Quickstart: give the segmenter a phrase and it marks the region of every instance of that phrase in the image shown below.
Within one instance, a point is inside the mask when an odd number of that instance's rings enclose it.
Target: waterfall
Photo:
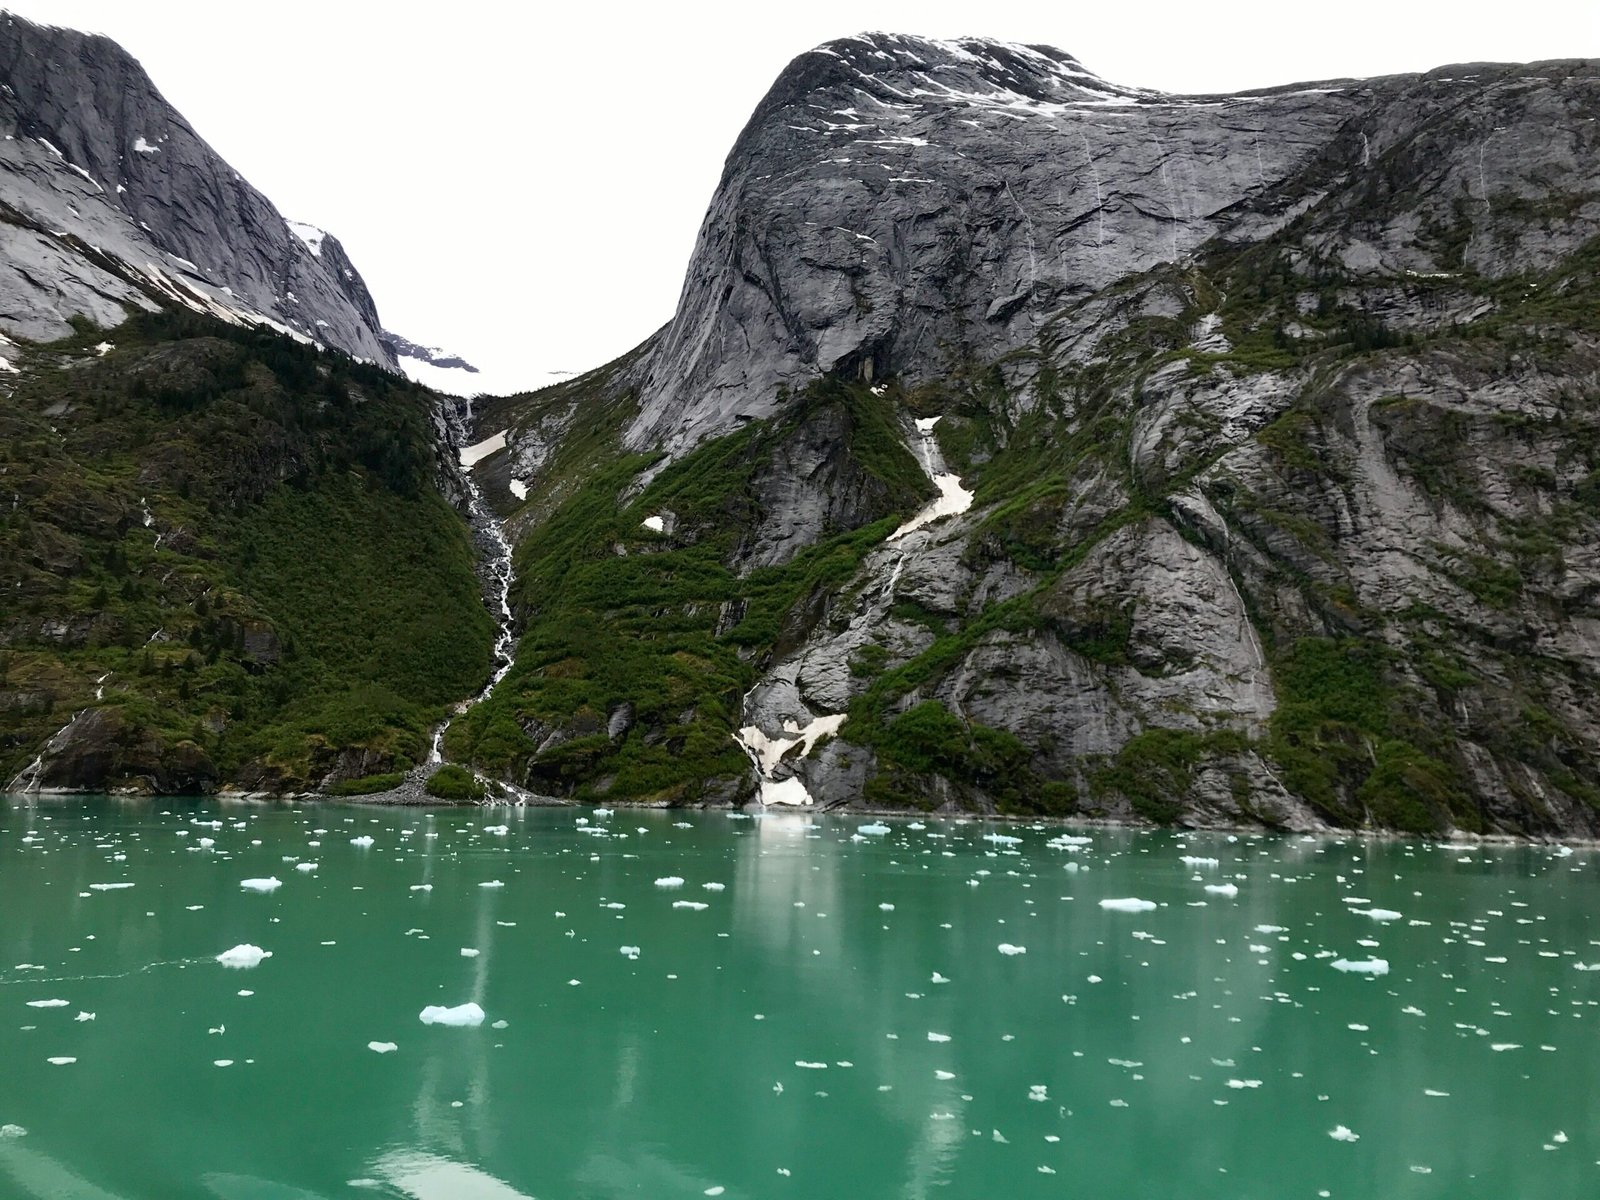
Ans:
[[[505,445],[505,432],[475,446],[466,446],[467,430],[472,419],[470,399],[463,414],[451,406],[444,411],[449,447],[456,453],[467,494],[468,524],[483,553],[490,584],[489,590],[498,628],[492,656],[494,667],[490,679],[477,695],[455,706],[453,714],[433,730],[428,760],[429,765],[443,763],[442,741],[451,721],[485,700],[514,666],[515,638],[509,594],[513,576],[512,549],[500,521],[490,509],[471,469],[480,459]]]
[[[938,489],[940,495],[892,534],[888,540],[896,541],[942,517],[961,513],[970,508],[975,493],[962,487],[961,478],[947,470],[933,432],[941,417],[930,417],[914,421],[917,436],[912,448],[925,473]]]

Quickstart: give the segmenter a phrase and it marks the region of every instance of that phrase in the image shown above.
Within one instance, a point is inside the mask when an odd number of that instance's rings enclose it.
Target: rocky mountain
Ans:
[[[112,40],[0,13],[0,289],[0,332],[41,342],[69,335],[76,316],[110,328],[133,310],[153,311],[176,303],[232,323],[260,323],[395,369],[371,294],[335,237],[309,226],[286,221],[271,203],[216,154],[163,98],[140,65]]]
[[[792,62],[729,154],[670,325],[612,365],[524,398],[479,402],[477,437],[507,437],[476,471],[518,537],[514,605],[525,629],[515,669],[489,700],[450,728],[449,754],[532,788],[607,801],[816,803],[1111,816],[1168,822],[1600,834],[1600,175],[1600,64],[1464,65],[1414,75],[1300,85],[1229,96],[1172,96],[1107,83],[1055,49],[871,34],[827,44]]]

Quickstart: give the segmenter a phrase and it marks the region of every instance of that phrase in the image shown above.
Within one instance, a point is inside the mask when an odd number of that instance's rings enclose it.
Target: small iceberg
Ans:
[[[226,968],[235,969],[247,969],[257,967],[265,958],[273,956],[270,952],[252,944],[240,944],[216,956],[216,961]]]
[[[1132,913],[1139,913],[1153,910],[1158,907],[1157,903],[1137,898],[1121,898],[1102,899],[1099,903],[1101,908],[1112,911]]]
[[[269,893],[276,890],[283,885],[280,880],[275,877],[248,879],[241,881],[240,886],[243,890],[259,893]]]
[[[1331,964],[1333,968],[1342,972],[1380,976],[1387,975],[1390,969],[1388,961],[1380,958],[1371,958],[1364,960],[1351,960],[1344,958],[1339,958]]]
[[[419,1015],[421,1022],[428,1025],[441,1025],[455,1027],[474,1027],[480,1025],[485,1018],[484,1010],[476,1003],[468,1002],[455,1007],[429,1006],[424,1008]]]

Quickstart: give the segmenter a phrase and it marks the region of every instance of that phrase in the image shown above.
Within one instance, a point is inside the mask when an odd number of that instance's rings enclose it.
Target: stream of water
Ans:
[[[505,446],[505,431],[471,447],[466,442],[472,419],[470,399],[463,414],[447,406],[446,419],[460,460],[461,474],[467,493],[469,527],[484,553],[485,568],[490,576],[491,595],[497,623],[497,632],[492,654],[493,669],[490,678],[479,694],[455,706],[454,716],[459,716],[486,699],[511,670],[515,660],[515,640],[509,594],[513,578],[512,549],[501,522],[490,509],[472,470],[479,458]],[[433,730],[428,764],[443,762],[442,742],[452,719],[448,718]]]

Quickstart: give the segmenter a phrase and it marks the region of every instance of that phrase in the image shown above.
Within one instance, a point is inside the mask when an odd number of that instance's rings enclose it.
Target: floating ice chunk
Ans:
[[[706,1189],[703,1194],[709,1197],[717,1197],[723,1195],[725,1191],[725,1186],[717,1185]]]
[[[936,970],[932,975],[931,982],[935,984],[941,984],[950,982],[951,981]]]
[[[1205,885],[1204,889],[1207,893],[1229,898],[1236,897],[1239,893],[1238,887],[1230,882],[1223,884],[1217,884]]]
[[[312,872],[318,869],[318,863],[314,862],[301,862],[296,864],[295,870],[304,873]]]
[[[426,1006],[419,1015],[421,1022],[428,1025],[441,1025],[455,1027],[474,1027],[480,1025],[486,1017],[483,1009],[473,1001],[454,1007]]]
[[[473,948],[464,947],[460,949],[460,957],[475,958],[479,956],[480,952],[477,948]]]
[[[1009,956],[1014,956],[1026,954],[1026,947],[1007,943],[1001,943],[997,948],[1002,955]]]
[[[410,885],[409,890],[413,892],[431,892],[432,888],[432,884],[420,884],[418,885]]]
[[[1099,904],[1101,908],[1112,911],[1135,913],[1150,911],[1158,908],[1157,903],[1141,899],[1129,897],[1130,898],[1113,898],[1100,900]]]
[[[1030,1085],[1028,1097],[1029,1101],[1043,1102],[1047,1102],[1049,1098],[1047,1090],[1047,1085],[1040,1084]]]
[[[1286,928],[1279,926],[1267,924],[1264,924],[1254,927],[1254,932],[1261,934],[1272,934],[1286,932]]]
[[[875,822],[859,826],[857,832],[859,834],[869,836],[881,836],[889,834],[891,831],[890,827],[884,824]]]
[[[240,886],[243,890],[261,893],[269,893],[281,887],[281,881],[275,877],[248,879],[241,881]]]
[[[1220,860],[1216,858],[1187,856],[1182,856],[1179,861],[1188,867],[1196,869],[1203,867],[1220,867]]]
[[[379,1054],[385,1054],[395,1052],[398,1048],[397,1044],[392,1042],[372,1041],[368,1043],[368,1049]]]
[[[1237,1090],[1250,1089],[1259,1089],[1262,1085],[1262,1080],[1251,1080],[1229,1079],[1226,1085],[1231,1089]]]
[[[984,834],[984,840],[1000,845],[1009,846],[1020,845],[1024,839],[1010,835],[995,833]]]
[[[498,825],[494,826],[484,826],[484,832],[496,836],[506,836],[509,832],[509,827],[506,825]]]
[[[477,885],[481,888],[499,888],[504,886],[503,882],[499,880],[490,880],[481,882]]]
[[[952,1080],[956,1077],[953,1072],[940,1069],[936,1069],[934,1073],[937,1081],[948,1081]]]
[[[47,1062],[51,1065],[56,1066],[70,1065],[77,1062],[77,1057],[61,1056],[47,1058]]]
[[[895,906],[893,903],[883,902],[878,905],[880,911],[889,912],[895,911]]]
[[[950,1035],[930,1031],[927,1035],[927,1040],[931,1043],[945,1043],[951,1040]]]
[[[1371,958],[1364,960],[1351,960],[1344,958],[1339,958],[1331,964],[1334,968],[1343,972],[1381,976],[1389,973],[1389,964],[1387,960],[1376,958]]]
[[[811,1070],[820,1070],[827,1069],[827,1062],[812,1062],[796,1060],[795,1065],[800,1068]]]
[[[1347,1127],[1341,1124],[1327,1134],[1334,1140],[1348,1143],[1352,1143],[1358,1140],[1360,1136]]]
[[[351,845],[364,848],[374,845],[374,839],[368,835],[361,835],[356,837],[349,839]]]
[[[1380,922],[1388,922],[1400,919],[1404,915],[1397,911],[1377,908],[1362,910],[1351,910],[1358,915],[1363,915]]]
[[[1495,1052],[1505,1052],[1522,1048],[1522,1045],[1517,1043],[1493,1043],[1490,1048]]]
[[[244,969],[257,967],[265,958],[272,956],[270,952],[250,944],[240,944],[216,956],[216,961],[228,969]]]
[[[214,1061],[214,1066],[221,1068],[226,1068],[234,1065],[234,1060],[228,1059],[219,1059]]]
[[[97,1014],[92,1012],[80,1011],[74,1019],[77,1022],[82,1023],[96,1020]]]
[[[88,885],[91,890],[102,891],[120,890],[134,887],[136,885],[132,882],[114,882],[112,883],[96,883]]]
[[[676,909],[684,909],[696,911],[705,911],[709,906],[702,902],[687,900],[679,900],[674,902],[673,907]]]
[[[8,1140],[17,1139],[26,1136],[27,1132],[25,1128],[19,1125],[9,1123],[4,1125],[0,1125],[0,1140]]]
[[[620,953],[631,960],[637,960],[641,952],[641,948],[637,946],[632,946],[624,945],[619,948]]]
[[[48,999],[44,1000],[26,1002],[28,1007],[44,1009],[48,1008],[68,1007],[69,1001],[62,999]]]
[[[704,890],[715,892],[721,892],[725,890],[726,885],[719,882],[709,882],[702,885]]]
[[[671,876],[657,878],[654,882],[656,887],[666,889],[673,889],[683,887],[685,880],[681,877]]]

